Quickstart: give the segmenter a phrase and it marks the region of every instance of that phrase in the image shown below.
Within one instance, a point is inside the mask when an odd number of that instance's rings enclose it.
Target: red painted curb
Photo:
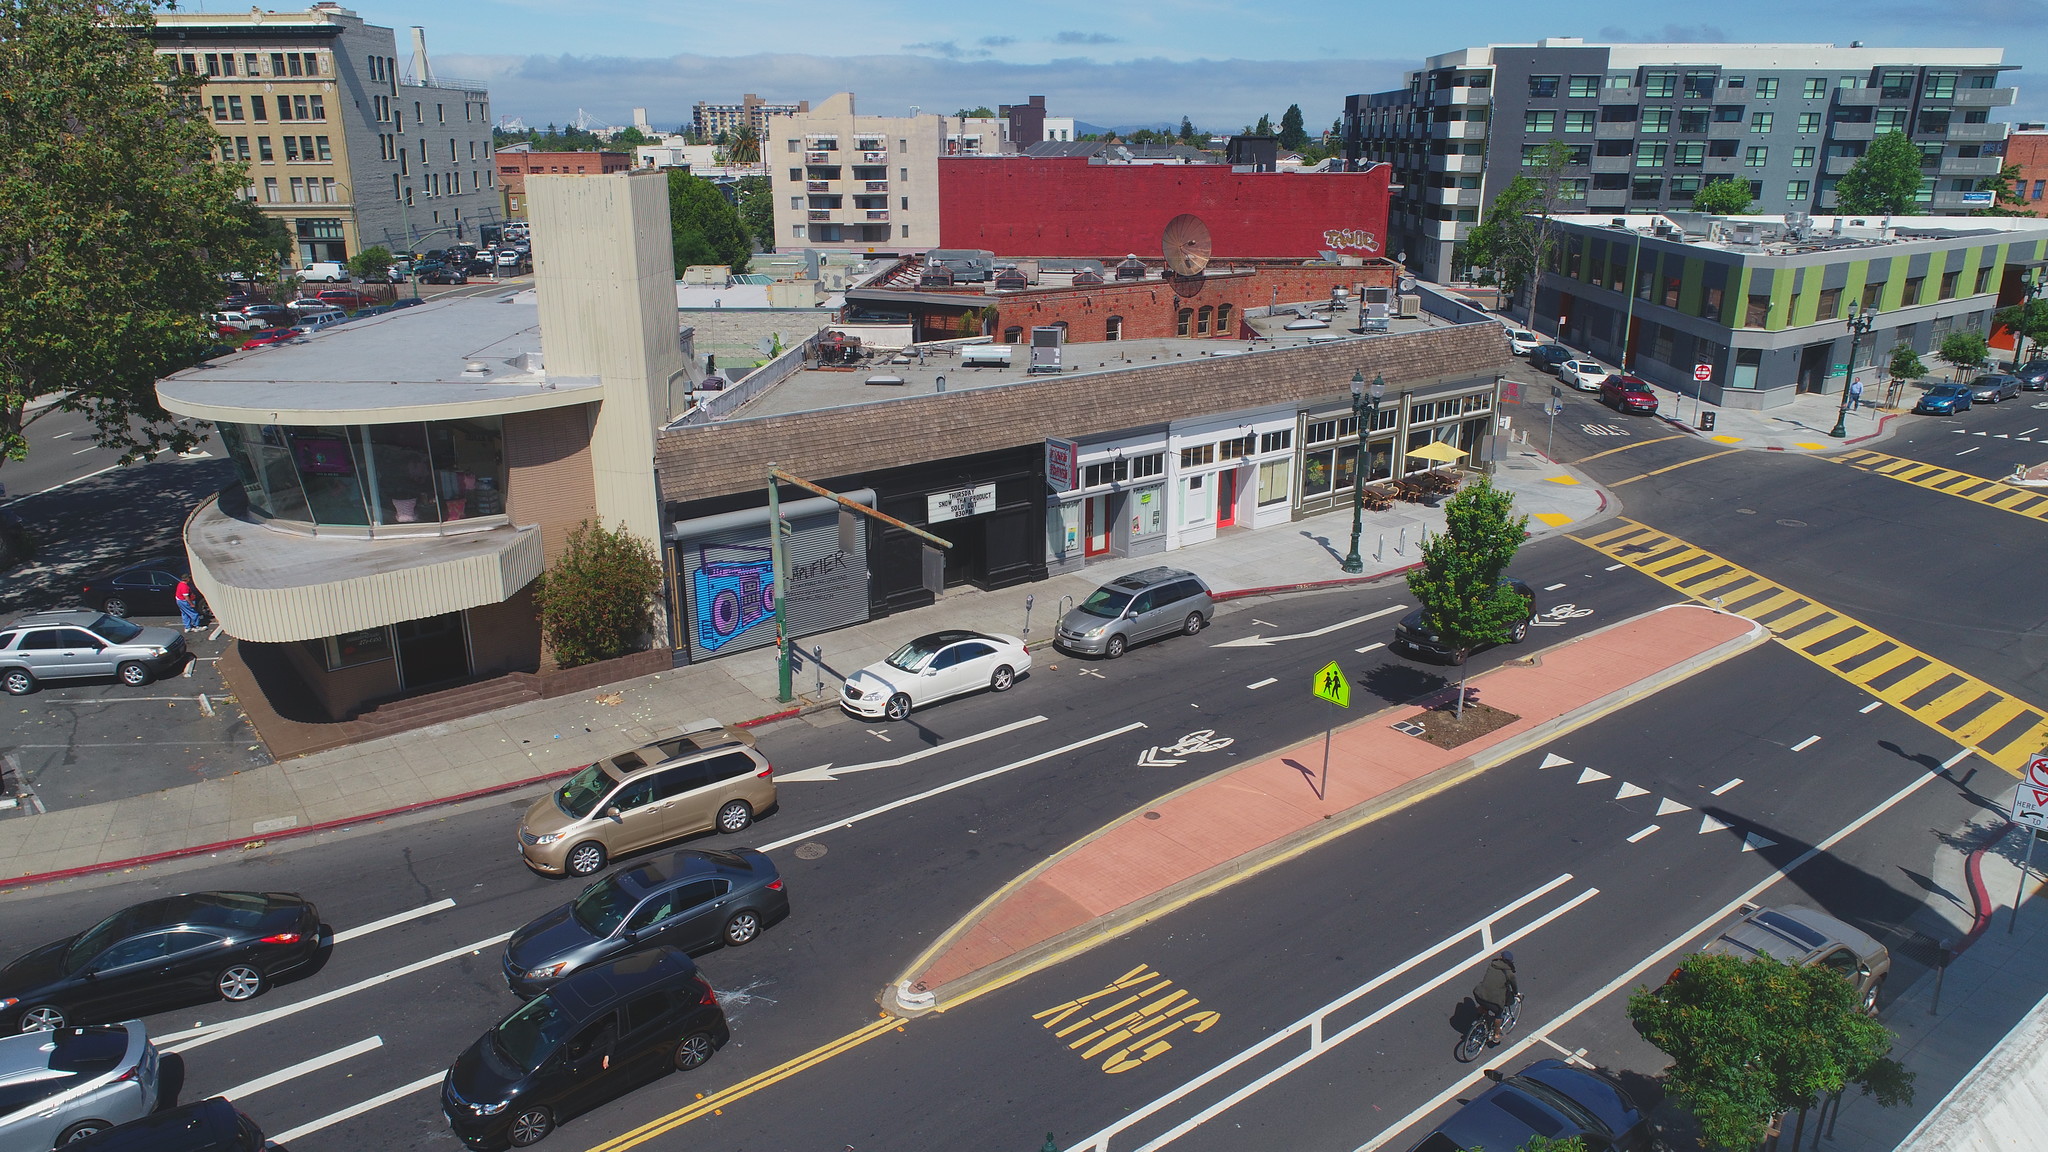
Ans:
[[[1983,855],[2001,840],[2015,826],[2008,821],[1992,830],[1967,858],[1965,868],[1975,913],[1972,928],[1953,950],[1952,955],[1959,955],[1977,941],[1990,925],[1996,911],[1981,876],[1981,860]]]
[[[417,811],[507,792],[567,776],[580,769],[567,769],[471,791],[307,826],[162,852],[144,856],[0,880],[0,893],[23,887],[121,869],[131,868],[228,849],[238,849],[251,842],[289,839],[367,822],[372,822]],[[802,708],[791,709],[735,723],[733,727],[748,728],[795,716],[803,712]]]
[[[1875,438],[1883,434],[1884,429],[1887,423],[1899,414],[1893,413],[1880,417],[1877,429],[1870,434],[1844,441],[1844,446],[1856,444]]]
[[[1330,580],[1251,588],[1212,593],[1212,600],[1221,601],[1260,595],[1277,594],[1326,588],[1340,587],[1370,583],[1390,576],[1402,574],[1422,566],[1420,561],[1376,574],[1342,578]]]

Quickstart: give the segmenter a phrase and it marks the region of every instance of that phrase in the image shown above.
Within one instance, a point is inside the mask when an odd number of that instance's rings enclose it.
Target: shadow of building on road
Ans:
[[[225,459],[189,461],[174,458],[124,467],[20,500],[9,509],[36,540],[35,558],[9,572],[0,588],[0,615],[77,606],[78,585],[103,570],[162,553],[183,554],[182,526],[193,508],[234,479],[233,466]]]

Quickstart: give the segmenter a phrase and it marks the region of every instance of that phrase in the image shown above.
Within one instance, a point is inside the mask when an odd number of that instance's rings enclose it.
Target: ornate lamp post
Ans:
[[[1877,308],[1862,309],[1852,303],[1848,319],[1851,341],[1837,423],[1828,435],[1835,438],[1847,438],[1846,417],[1851,397],[1851,388],[1854,382],[1855,363],[1858,340],[1875,324]]]
[[[1354,413],[1358,427],[1358,450],[1354,465],[1354,513],[1349,551],[1342,563],[1342,571],[1351,574],[1362,573],[1363,565],[1360,547],[1362,533],[1363,485],[1369,462],[1369,432],[1385,390],[1383,378],[1377,374],[1368,389],[1361,370],[1355,371],[1351,385]]]

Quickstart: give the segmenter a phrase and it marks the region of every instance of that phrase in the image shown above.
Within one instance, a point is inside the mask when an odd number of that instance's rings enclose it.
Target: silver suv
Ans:
[[[1191,572],[1169,567],[1155,567],[1124,575],[1097,589],[1061,619],[1055,641],[1057,647],[1074,653],[1117,658],[1132,644],[1178,632],[1193,636],[1207,626],[1214,613],[1214,601],[1206,584]]]
[[[30,614],[0,629],[0,686],[14,696],[33,692],[40,681],[118,676],[122,683],[135,688],[182,667],[187,654],[182,633],[175,628],[142,626],[116,616],[92,611],[61,611]]]

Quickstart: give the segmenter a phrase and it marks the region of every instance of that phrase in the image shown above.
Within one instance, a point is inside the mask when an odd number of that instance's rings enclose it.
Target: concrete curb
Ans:
[[[1982,877],[1982,857],[2019,826],[2008,821],[1989,831],[1982,842],[1968,854],[1965,865],[1965,873],[1974,909],[1974,919],[1970,929],[1954,948],[1951,955],[1959,955],[1973,945],[1990,926],[1997,910]]]
[[[906,1019],[945,1010],[1130,931],[1222,887],[1258,873],[1515,758],[1549,740],[1572,731],[1768,641],[1769,630],[1754,622],[1743,635],[1611,692],[1483,752],[1457,761],[1262,847],[1215,866],[936,989],[918,988],[912,983],[919,972],[976,923],[996,903],[1081,848],[1163,802],[1243,770],[1246,764],[1224,769],[1170,791],[1110,821],[1044,859],[996,890],[936,939],[877,998],[883,1010]],[[1736,615],[1692,604],[1673,604],[1598,629],[1552,648],[1575,644],[1659,611],[1693,610]],[[1413,702],[1385,708],[1343,727],[1383,722],[1388,715],[1415,706]],[[1305,743],[1274,750],[1277,756]]]

